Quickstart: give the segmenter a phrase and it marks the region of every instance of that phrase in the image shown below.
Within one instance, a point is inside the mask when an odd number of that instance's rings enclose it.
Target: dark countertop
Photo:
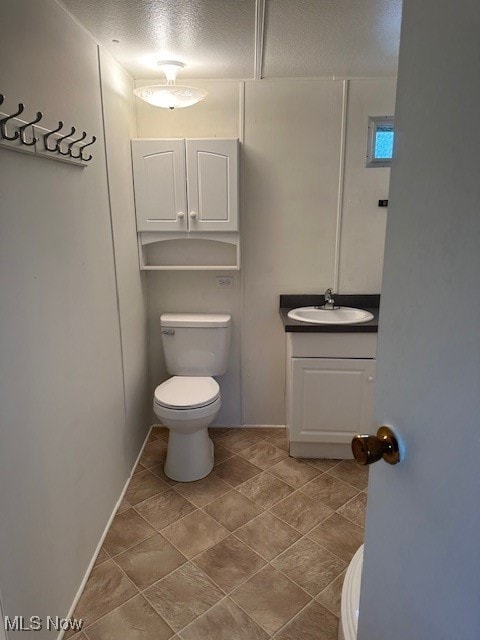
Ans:
[[[362,309],[370,312],[375,316],[372,320],[363,323],[344,325],[334,325],[336,324],[324,325],[302,322],[287,318],[288,311],[299,307],[320,305],[324,304],[324,294],[282,294],[280,297],[280,316],[284,326],[285,332],[299,332],[308,333],[315,332],[338,333],[378,333],[378,324],[380,300],[380,295],[377,294],[373,295],[348,295],[334,294],[335,304],[342,306],[352,307]]]

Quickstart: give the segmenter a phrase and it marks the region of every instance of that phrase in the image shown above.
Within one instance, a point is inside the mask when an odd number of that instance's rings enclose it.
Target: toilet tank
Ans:
[[[195,376],[216,376],[224,374],[227,368],[231,333],[231,318],[230,314],[174,313],[166,313],[161,315],[160,319],[163,349],[168,373],[172,375]]]

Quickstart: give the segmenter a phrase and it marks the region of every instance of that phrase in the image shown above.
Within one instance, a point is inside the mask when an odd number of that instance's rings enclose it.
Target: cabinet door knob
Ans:
[[[374,381],[374,377],[372,376],[370,376],[366,379],[370,382],[373,382]]]
[[[362,465],[369,465],[383,458],[389,464],[397,464],[400,460],[400,452],[398,440],[392,430],[388,426],[383,426],[378,429],[377,435],[366,435],[358,434],[353,437],[351,445],[353,454],[356,462]]]
[[[181,211],[177,213],[177,218],[179,219],[183,219],[185,217],[185,213],[182,211]]]
[[[191,211],[189,214],[189,216],[192,220],[193,219],[197,217],[197,213],[195,211]]]

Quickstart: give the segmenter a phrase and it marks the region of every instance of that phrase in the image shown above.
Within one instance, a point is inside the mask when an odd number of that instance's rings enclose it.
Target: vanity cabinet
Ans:
[[[287,333],[287,426],[290,444],[290,454],[295,457],[352,458],[350,443],[355,432],[374,433],[373,412],[373,400],[376,365],[376,334]]]
[[[234,232],[238,230],[238,139],[133,139],[132,144],[132,153],[137,232]]]

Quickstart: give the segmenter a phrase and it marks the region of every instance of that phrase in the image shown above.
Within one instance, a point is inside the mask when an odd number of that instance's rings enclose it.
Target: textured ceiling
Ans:
[[[266,6],[266,18],[263,73],[264,77],[315,76],[343,75],[351,76],[394,75],[397,70],[401,15],[401,0],[270,0]]]
[[[187,67],[178,77],[179,82],[184,78],[250,78],[254,76],[255,26],[255,0],[61,0],[67,8],[124,67],[136,79],[161,78],[156,64],[158,60],[173,59],[186,63]],[[309,77],[335,75],[363,76],[396,74],[402,0],[266,0],[265,19],[263,77]]]
[[[188,67],[177,77],[180,84],[182,77],[197,78],[208,78],[243,77],[252,75],[255,28],[255,0],[62,0],[67,9],[87,28],[134,78],[164,78],[157,66],[158,60],[177,60],[185,63]],[[112,39],[118,39],[120,43],[113,43]]]

